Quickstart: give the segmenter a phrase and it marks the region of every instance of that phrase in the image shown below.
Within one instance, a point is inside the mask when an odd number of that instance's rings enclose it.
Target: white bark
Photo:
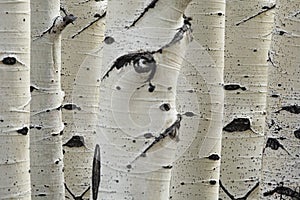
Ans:
[[[274,1],[270,0],[241,1],[237,0],[230,0],[226,2],[226,20],[225,43],[225,72],[224,70],[225,108],[222,147],[221,179],[222,183],[220,190],[220,197],[223,199],[242,198],[253,199],[259,199],[259,184],[261,173],[261,165],[266,109],[266,102],[268,59],[268,51],[270,44],[271,34],[273,25]]]
[[[196,135],[195,139],[191,145],[178,161],[174,163],[172,171],[171,192],[170,196],[174,199],[190,199],[188,200],[197,199],[218,199],[218,185],[220,165],[221,149],[221,141],[223,110],[223,84],[224,46],[225,8],[225,1],[221,0],[214,0],[201,1],[194,0],[190,4],[185,13],[188,17],[192,17],[193,32],[194,40],[187,51],[186,60],[182,68],[181,74],[185,82],[180,81],[178,84],[177,105],[181,113],[188,113],[185,117],[188,121],[182,123],[189,123]],[[195,99],[190,104],[189,102],[195,95]]]
[[[296,0],[277,0],[276,4],[275,27],[273,34],[269,57],[268,107],[267,112],[267,128],[264,146],[262,174],[261,199],[300,199],[299,182],[299,175],[300,129],[299,119],[300,109],[300,84],[299,79],[300,67],[300,59],[299,55],[300,49],[300,2]]]
[[[113,38],[114,43],[106,43],[103,50],[102,79],[100,87],[100,94],[99,131],[97,135],[101,149],[102,176],[99,199],[169,199],[170,165],[181,155],[194,139],[189,134],[187,125],[181,122],[182,115],[177,116],[175,101],[177,79],[186,47],[190,40],[190,32],[188,23],[183,21],[183,12],[189,1],[176,0],[162,1],[121,1],[114,0],[109,1],[106,28],[106,38]]]
[[[92,167],[95,145],[95,135],[96,131],[99,93],[101,56],[101,44],[104,38],[104,15],[106,8],[106,1],[63,1],[62,5],[68,13],[73,13],[77,18],[75,23],[63,32],[62,51],[62,57],[63,67],[62,71],[63,77],[63,87],[66,93],[64,105],[70,105],[69,109],[63,109],[63,114],[65,126],[64,135],[64,150],[65,178],[66,186],[69,191],[66,191],[66,197],[73,199],[72,195],[92,199],[92,192],[97,193],[98,188],[92,188],[91,182],[92,178]]]
[[[30,181],[29,138],[29,119],[30,91],[29,92],[30,81],[30,5],[28,0],[20,1],[7,0],[5,1],[0,1],[0,100],[1,104],[0,109],[0,161],[0,195],[1,199],[30,199]]]
[[[61,107],[64,94],[61,88],[60,73],[61,75],[61,35],[59,31],[55,33],[55,29],[60,21],[60,2],[57,0],[46,1],[32,0],[31,3],[32,16],[31,21],[32,36],[31,57],[31,93],[32,97],[31,106],[31,126],[30,143],[31,171],[32,199],[47,199],[56,200],[64,199],[63,159],[62,150],[62,136],[63,126],[61,112]],[[50,30],[43,34],[46,30]]]

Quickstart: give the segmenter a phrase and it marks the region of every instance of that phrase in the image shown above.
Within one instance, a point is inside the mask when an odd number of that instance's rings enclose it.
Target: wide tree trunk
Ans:
[[[223,107],[223,76],[224,54],[225,10],[225,1],[221,0],[209,0],[205,1],[201,0],[195,0],[190,3],[185,13],[187,16],[192,18],[193,32],[194,40],[187,51],[181,72],[178,84],[177,101],[177,106],[181,113],[185,113],[182,123],[189,123],[193,130],[194,141],[184,154],[173,164],[171,183],[171,195],[172,199],[187,199],[191,200],[195,199],[218,199],[218,185],[220,165],[221,150]]]
[[[62,47],[62,61],[63,65],[62,72],[62,85],[65,92],[65,97],[63,105],[63,119],[65,126],[63,137],[64,157],[64,166],[66,193],[66,197],[73,199],[75,195],[88,199],[94,199],[98,191],[97,184],[92,185],[93,160],[95,145],[96,127],[98,122],[97,118],[99,95],[100,76],[101,54],[101,47],[104,37],[104,23],[106,8],[106,1],[80,1],[62,1],[62,7],[69,13],[74,14],[77,18],[74,25],[70,26],[63,32]],[[95,177],[96,180],[100,178],[98,173]]]
[[[60,14],[60,2],[56,0],[45,1],[31,0],[31,8],[32,12],[31,23],[32,34],[31,59],[31,93],[32,97],[31,106],[31,122],[30,145],[31,171],[32,199],[44,199],[59,200],[64,199],[63,158],[62,149],[62,139],[63,127],[61,111],[61,107],[64,94],[61,89],[61,81],[60,77],[61,71],[61,36],[60,31],[54,31],[61,21]]]
[[[300,48],[300,2],[297,0],[277,0],[276,4],[275,27],[273,31],[272,43],[269,54],[268,91],[267,128],[264,146],[261,185],[261,199],[300,199],[299,182],[299,171],[300,163],[299,159],[300,147],[300,125],[299,121],[300,107],[300,83],[299,79],[300,67],[299,46]]]
[[[123,1],[113,0],[108,2],[108,10],[106,22],[105,45],[103,49],[103,57],[100,93],[99,129],[97,135],[101,150],[101,185],[99,195],[99,199],[144,199],[169,199],[170,166],[184,151],[191,143],[189,135],[192,129],[182,122],[184,116],[176,110],[175,100],[177,79],[182,63],[185,50],[190,40],[190,20],[184,17],[183,13],[189,1],[176,0],[160,1]]]
[[[223,131],[220,188],[220,198],[225,199],[242,198],[259,199],[259,185],[262,165],[261,165],[265,126],[266,106],[266,96],[268,76],[268,64],[267,62],[273,24],[274,4],[274,0],[256,0],[251,1],[229,0],[226,3],[225,53],[224,84],[225,96],[224,123]]]
[[[20,1],[12,0],[10,1],[0,1],[0,101],[1,103],[0,110],[0,195],[1,199],[25,199],[29,200],[31,195],[30,186],[30,175],[29,142],[30,98],[30,10],[29,0]]]

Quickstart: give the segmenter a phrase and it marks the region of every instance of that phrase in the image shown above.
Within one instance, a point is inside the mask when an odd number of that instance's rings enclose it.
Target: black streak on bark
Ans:
[[[224,186],[221,181],[222,180],[219,180],[219,184],[222,189],[231,200],[247,200],[247,199],[254,190],[259,186],[259,182],[258,182],[242,197],[236,198],[231,194],[229,192]]]
[[[271,196],[276,193],[282,195],[280,196],[284,195],[293,198],[291,199],[300,200],[300,193],[288,187],[283,186],[279,186],[275,188],[274,189],[263,193],[263,196]],[[282,199],[282,198],[283,197],[279,198]]]
[[[298,130],[294,131],[294,136],[298,139],[300,139],[300,129],[296,129]]]
[[[96,18],[96,19],[91,22],[86,26],[79,31],[71,37],[72,39],[79,35],[80,34],[94,24],[101,19],[106,16],[106,10],[102,15],[98,14],[98,13],[93,16]]]
[[[23,127],[23,128],[16,131],[18,133],[23,135],[27,135],[29,130],[28,127]]]
[[[73,198],[75,200],[83,200],[83,197],[90,188],[89,186],[80,196],[75,196],[72,192],[67,186],[65,182],[64,184],[66,189]]]
[[[30,92],[33,92],[34,90],[38,90],[38,88],[34,86],[30,86]]]
[[[169,166],[164,166],[161,168],[166,169],[172,169],[174,167],[171,165],[167,165]]]
[[[220,159],[220,156],[216,154],[212,154],[206,158],[210,159],[208,160],[211,160],[216,161]]]
[[[226,90],[236,90],[240,89],[244,91],[247,89],[244,87],[239,86],[241,85],[235,84],[227,84],[229,85],[225,85],[224,88]]]
[[[236,22],[236,26],[240,26],[239,25],[248,21],[268,11],[275,8],[276,4],[272,5],[271,7],[267,6],[263,6],[261,11],[258,12],[258,13],[244,19],[237,23]]]
[[[15,57],[5,57],[4,59],[3,57],[2,63],[6,65],[12,65],[16,64],[17,61]]]
[[[223,130],[229,132],[236,132],[236,131],[240,132],[248,130],[251,130],[250,125],[250,120],[247,118],[235,118],[235,119],[224,127]]]
[[[66,104],[61,107],[67,110],[75,110],[76,109],[80,111],[82,109],[80,107],[75,104]]]
[[[278,140],[274,138],[268,138],[267,141],[265,148],[268,148],[269,147],[273,150],[279,150],[277,149],[281,148],[285,151],[286,151],[289,156],[290,154]]]
[[[159,0],[153,0],[144,10],[139,16],[137,19],[135,19],[131,25],[127,27],[124,27],[128,29],[134,26],[135,26],[135,24],[147,13],[150,8],[154,8],[156,4]]]
[[[171,107],[169,103],[165,103],[163,104],[159,107],[160,109],[160,110],[164,111],[168,111],[172,108]]]
[[[93,200],[97,200],[98,195],[98,191],[100,184],[101,166],[100,148],[101,147],[97,144],[95,147],[93,162],[92,175],[92,194]]]
[[[300,112],[300,106],[296,104],[294,105],[288,106],[284,106],[281,108],[282,109],[275,112],[276,113],[278,113],[283,110],[294,114],[299,114]]]
[[[67,146],[71,148],[74,147],[80,147],[84,146],[84,138],[85,137],[76,135],[74,136],[69,140],[68,139],[67,143],[63,144],[63,146]]]

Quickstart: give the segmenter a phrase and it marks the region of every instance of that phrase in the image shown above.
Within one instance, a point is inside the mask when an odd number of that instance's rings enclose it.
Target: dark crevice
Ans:
[[[293,198],[291,199],[300,200],[300,193],[295,190],[292,189],[288,187],[286,187],[282,185],[283,186],[278,186],[272,190],[268,191],[263,193],[263,196],[271,196],[276,193],[279,194],[280,194],[280,199],[282,199],[282,195],[284,195]]]
[[[294,131],[294,136],[298,139],[300,139],[300,129],[298,129]]]
[[[284,106],[279,110],[274,113],[278,113],[283,110],[294,114],[299,114],[300,112],[300,106],[296,104],[295,105],[285,106]]]
[[[6,57],[2,59],[2,63],[6,65],[13,65],[17,63],[17,59],[15,57],[11,57],[10,56]]]
[[[27,135],[29,130],[28,127],[23,127],[23,128],[16,131],[18,133],[23,135]]]
[[[98,191],[100,184],[101,166],[100,145],[96,144],[94,152],[93,164],[92,173],[92,196],[93,200],[97,200],[98,195]]]
[[[265,148],[269,148],[268,147],[272,149],[273,150],[278,150],[280,148],[284,150],[286,152],[287,152],[288,155],[291,155],[284,147],[276,138],[268,138],[266,144]]]
[[[246,87],[241,87],[240,85],[236,84],[227,84],[229,85],[225,85],[224,88],[226,90],[236,90],[240,89],[244,91],[246,90]]]
[[[106,11],[101,15],[97,13],[93,16],[96,18],[96,19],[91,22],[86,26],[79,31],[75,34],[72,36],[71,37],[72,39],[79,35],[80,34],[94,24],[101,19],[105,17],[107,12]]]
[[[242,197],[237,198],[235,197],[231,194],[230,193],[224,186],[221,181],[222,180],[219,180],[219,184],[221,188],[231,200],[247,200],[247,199],[254,190],[259,186],[259,182],[256,183],[246,194]]]
[[[64,183],[64,185],[69,194],[73,197],[73,200],[83,200],[83,196],[90,190],[90,186],[79,196],[75,196],[75,194],[73,194],[71,190],[68,188],[66,183]]]
[[[248,21],[268,11],[275,8],[276,4],[273,5],[269,7],[270,6],[263,6],[261,11],[258,12],[258,13],[244,19],[237,23],[236,22],[236,26],[240,26],[239,25]]]
[[[68,142],[62,145],[65,146],[72,148],[73,147],[80,147],[85,146],[84,137],[82,136],[74,135],[71,139],[67,141]]]
[[[144,10],[139,16],[138,18],[134,20],[132,24],[129,26],[124,27],[128,29],[130,28],[134,26],[135,26],[135,25],[146,13],[146,11],[147,13],[149,9],[153,9],[154,8],[156,4],[159,0],[153,0]]]
[[[207,159],[211,160],[216,161],[220,159],[220,156],[217,154],[212,154],[206,158],[209,158]]]
[[[240,132],[249,130],[253,131],[252,130],[250,126],[251,126],[250,120],[247,118],[236,118],[228,124],[223,128],[224,131],[231,132]]]
[[[80,107],[75,104],[69,103],[70,104],[66,104],[62,106],[63,109],[70,110],[75,110],[76,109],[80,111],[82,109]]]

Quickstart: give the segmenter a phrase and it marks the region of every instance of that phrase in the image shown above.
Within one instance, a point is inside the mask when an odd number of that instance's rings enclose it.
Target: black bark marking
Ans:
[[[144,137],[148,139],[149,138],[151,138],[155,136],[151,133],[146,133],[145,132]]]
[[[196,114],[192,112],[188,111],[183,114],[184,115],[188,117],[192,117],[197,115]]]
[[[95,23],[99,21],[101,19],[105,17],[107,12],[106,11],[101,15],[97,13],[93,16],[96,18],[96,19],[91,22],[86,26],[80,30],[75,34],[72,36],[70,37],[73,39],[87,29]]]
[[[274,54],[276,54],[274,52],[269,50],[268,53],[268,57],[267,62],[270,62],[272,66],[277,68],[277,67],[274,62],[273,55]]]
[[[29,130],[28,127],[23,127],[23,128],[16,131],[18,133],[23,135],[27,135]]]
[[[93,200],[97,200],[98,194],[98,190],[100,185],[101,165],[100,147],[98,144],[96,144],[94,152],[93,164],[92,173],[92,196]]]
[[[276,4],[273,5],[269,7],[270,6],[263,6],[261,11],[258,12],[258,13],[244,19],[237,23],[236,22],[236,26],[240,26],[239,25],[248,21],[268,11],[275,8]]]
[[[134,159],[134,161],[138,159],[140,157],[146,157],[146,153],[153,147],[158,143],[167,137],[169,137],[171,139],[176,141],[177,143],[179,140],[179,135],[180,123],[182,119],[182,116],[179,114],[177,114],[177,120],[169,127],[162,133],[157,137],[155,137],[154,141],[144,150],[143,151],[138,157]]]
[[[160,109],[160,110],[164,111],[168,111],[172,108],[171,107],[169,103],[165,103],[163,104],[159,107]]]
[[[114,39],[113,37],[107,36],[106,38],[105,36],[104,43],[107,44],[111,44],[116,41]]]
[[[244,87],[239,86],[241,85],[235,84],[227,84],[229,85],[225,85],[224,88],[226,90],[236,90],[240,89],[244,91],[247,89]]]
[[[30,92],[34,92],[32,91],[37,90],[39,89],[35,86],[30,86]]]
[[[61,107],[67,110],[75,110],[76,109],[80,111],[82,109],[80,107],[75,104],[73,104],[69,103],[71,104],[66,104]]]
[[[212,154],[206,158],[209,158],[207,159],[211,160],[216,161],[220,159],[220,156],[217,154]]]
[[[282,185],[283,186],[278,186],[272,190],[268,191],[263,193],[263,196],[271,196],[275,194],[275,193],[280,194],[280,199],[282,199],[282,195],[284,195],[293,198],[291,199],[300,200],[300,192],[296,192],[298,191],[292,189],[288,187],[286,187]]]
[[[79,196],[75,196],[73,192],[72,194],[72,191],[68,188],[66,183],[64,183],[64,185],[66,189],[73,198],[75,200],[83,200],[83,196],[87,193],[85,192],[89,192],[87,191],[90,190],[90,186]]]
[[[247,118],[236,118],[228,124],[223,128],[224,131],[231,132],[240,132],[248,130],[252,130],[250,126],[251,124],[250,125],[250,120]]]
[[[166,169],[172,169],[174,167],[171,165],[167,165],[169,166],[164,166],[161,168]]]
[[[298,139],[300,139],[300,128],[295,131],[294,132],[294,136]]]
[[[209,183],[210,185],[214,185],[218,182],[215,180],[210,180]]]
[[[283,110],[294,114],[299,114],[300,112],[300,106],[296,104],[295,105],[285,106],[284,106],[279,110],[274,113],[278,113]]]
[[[222,189],[231,200],[247,200],[247,199],[254,190],[259,186],[259,182],[256,183],[246,194],[242,197],[237,198],[235,197],[231,194],[229,192],[224,186],[221,181],[222,180],[219,180],[219,184]]]
[[[41,130],[42,128],[42,126],[36,125],[31,125],[30,124],[29,129],[33,129],[34,128],[38,130]]]
[[[65,146],[72,148],[73,147],[80,147],[85,146],[84,137],[82,136],[74,135],[71,139],[67,141],[68,142],[62,145]]]
[[[15,57],[11,57],[9,56],[4,58],[3,57],[2,63],[6,65],[13,65],[17,63],[17,59]]]
[[[268,138],[266,144],[265,148],[268,148],[269,147],[273,150],[279,150],[277,149],[281,148],[285,151],[286,151],[288,155],[291,155],[284,147],[276,138]]]
[[[139,16],[138,18],[134,20],[132,24],[129,26],[124,27],[128,29],[130,28],[134,26],[135,26],[135,24],[147,13],[150,8],[154,8],[156,4],[159,0],[153,0],[144,10]]]
[[[42,193],[40,194],[34,195],[40,197],[44,197],[48,195],[46,194]]]

